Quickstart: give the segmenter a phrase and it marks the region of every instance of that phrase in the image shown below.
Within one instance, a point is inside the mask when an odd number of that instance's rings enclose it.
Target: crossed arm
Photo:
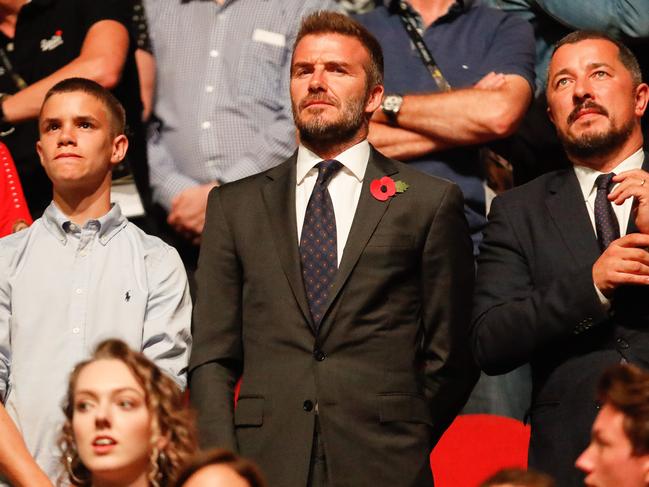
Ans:
[[[491,72],[472,87],[445,92],[416,95],[406,95],[398,115],[396,127],[389,125],[386,116],[380,111],[375,112],[370,124],[369,140],[378,149],[387,156],[403,160],[419,157],[428,153],[449,149],[454,147],[479,144],[505,137],[513,133],[524,115],[532,97],[532,90],[528,82],[521,76],[513,74],[505,75]]]
[[[125,26],[115,20],[101,20],[91,27],[85,37],[79,56],[53,73],[5,99],[3,108],[7,121],[14,123],[34,119],[38,116],[45,94],[56,83],[64,79],[72,77],[82,77],[91,79],[110,89],[116,86],[120,79],[127,55],[129,43],[129,35]]]

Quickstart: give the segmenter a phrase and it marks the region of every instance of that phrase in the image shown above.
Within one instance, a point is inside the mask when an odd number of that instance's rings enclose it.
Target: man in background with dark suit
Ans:
[[[197,298],[194,326],[196,337],[191,362],[191,399],[198,412],[203,446],[220,446],[238,450],[261,465],[271,486],[433,486],[428,454],[464,403],[478,375],[468,351],[467,326],[473,276],[471,245],[460,192],[454,184],[422,174],[377,152],[366,141],[370,116],[382,103],[383,58],[378,41],[361,26],[343,15],[321,12],[304,19],[292,56],[290,88],[294,117],[300,136],[300,148],[288,161],[268,171],[211,191],[197,276]],[[238,378],[243,380],[236,410],[232,391]]]
[[[550,64],[547,86],[548,112],[574,168],[550,173],[494,199],[479,263],[472,336],[476,360],[486,373],[501,374],[528,361],[532,363],[533,395],[530,413],[531,421],[530,465],[553,475],[561,487],[582,485],[583,478],[573,466],[577,456],[588,445],[590,428],[597,413],[595,394],[597,381],[603,370],[618,362],[633,362],[647,368],[649,359],[649,183],[640,122],[649,100],[649,87],[642,82],[638,63],[626,46],[600,33],[574,32],[558,42]]]

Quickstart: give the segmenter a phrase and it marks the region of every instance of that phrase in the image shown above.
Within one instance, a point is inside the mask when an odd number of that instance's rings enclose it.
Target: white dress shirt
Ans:
[[[574,171],[578,180],[584,199],[593,228],[596,234],[594,207],[597,191],[595,182],[597,177],[603,173],[587,167],[574,165]],[[631,211],[633,202],[633,198],[628,198],[622,205],[612,204],[613,209],[620,227],[620,237],[625,236],[627,232],[627,226]],[[644,153],[642,147],[639,150],[624,160],[612,170],[616,175],[622,172],[641,168],[644,160]],[[610,307],[610,300],[606,298],[596,286],[594,286],[600,300],[604,306]],[[613,189],[618,185],[616,184]]]
[[[337,253],[338,265],[340,265],[344,249],[354,217],[362,189],[363,181],[369,158],[370,148],[368,141],[364,140],[341,153],[334,158],[344,166],[332,177],[327,187],[332,200],[336,221],[337,239]],[[324,160],[301,144],[298,150],[296,172],[296,212],[298,243],[299,244],[306,208],[317,179],[318,169],[314,166]]]
[[[596,178],[603,173],[584,166],[574,166],[574,170],[578,180],[591,221],[593,228],[596,234],[595,226],[594,207],[597,191],[595,183]],[[633,198],[629,198],[621,205],[612,204],[613,209],[620,226],[620,236],[626,235],[627,229],[627,225],[631,212],[633,202]],[[642,148],[623,161],[611,171],[617,174],[630,170],[641,169],[644,159],[644,153]],[[616,184],[613,189],[618,185]]]

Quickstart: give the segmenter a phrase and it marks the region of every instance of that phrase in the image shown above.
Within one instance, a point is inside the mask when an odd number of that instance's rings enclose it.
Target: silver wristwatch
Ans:
[[[401,108],[403,101],[403,96],[399,94],[386,94],[383,99],[381,106],[383,112],[390,121],[391,124],[396,125],[397,120],[397,116]]]

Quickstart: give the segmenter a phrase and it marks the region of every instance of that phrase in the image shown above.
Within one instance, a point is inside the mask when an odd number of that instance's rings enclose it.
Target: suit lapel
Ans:
[[[286,277],[292,290],[294,296],[306,320],[313,326],[304,289],[298,245],[297,234],[295,199],[296,171],[296,152],[288,161],[267,172],[267,177],[271,180],[262,187],[262,194],[273,230],[274,244]]]
[[[601,255],[598,244],[576,175],[572,169],[567,169],[556,175],[548,184],[549,193],[546,199],[546,204],[550,214],[561,234],[565,244],[569,250],[573,261],[579,266],[590,265]]]
[[[384,202],[379,201],[370,194],[370,184],[373,180],[392,175],[398,172],[396,166],[388,159],[372,148],[363,181],[361,193],[350,231],[348,236],[339,268],[331,290],[330,296],[323,315],[323,323],[326,321],[329,309],[346,282],[362,253],[366,245],[389,206],[391,198]]]

